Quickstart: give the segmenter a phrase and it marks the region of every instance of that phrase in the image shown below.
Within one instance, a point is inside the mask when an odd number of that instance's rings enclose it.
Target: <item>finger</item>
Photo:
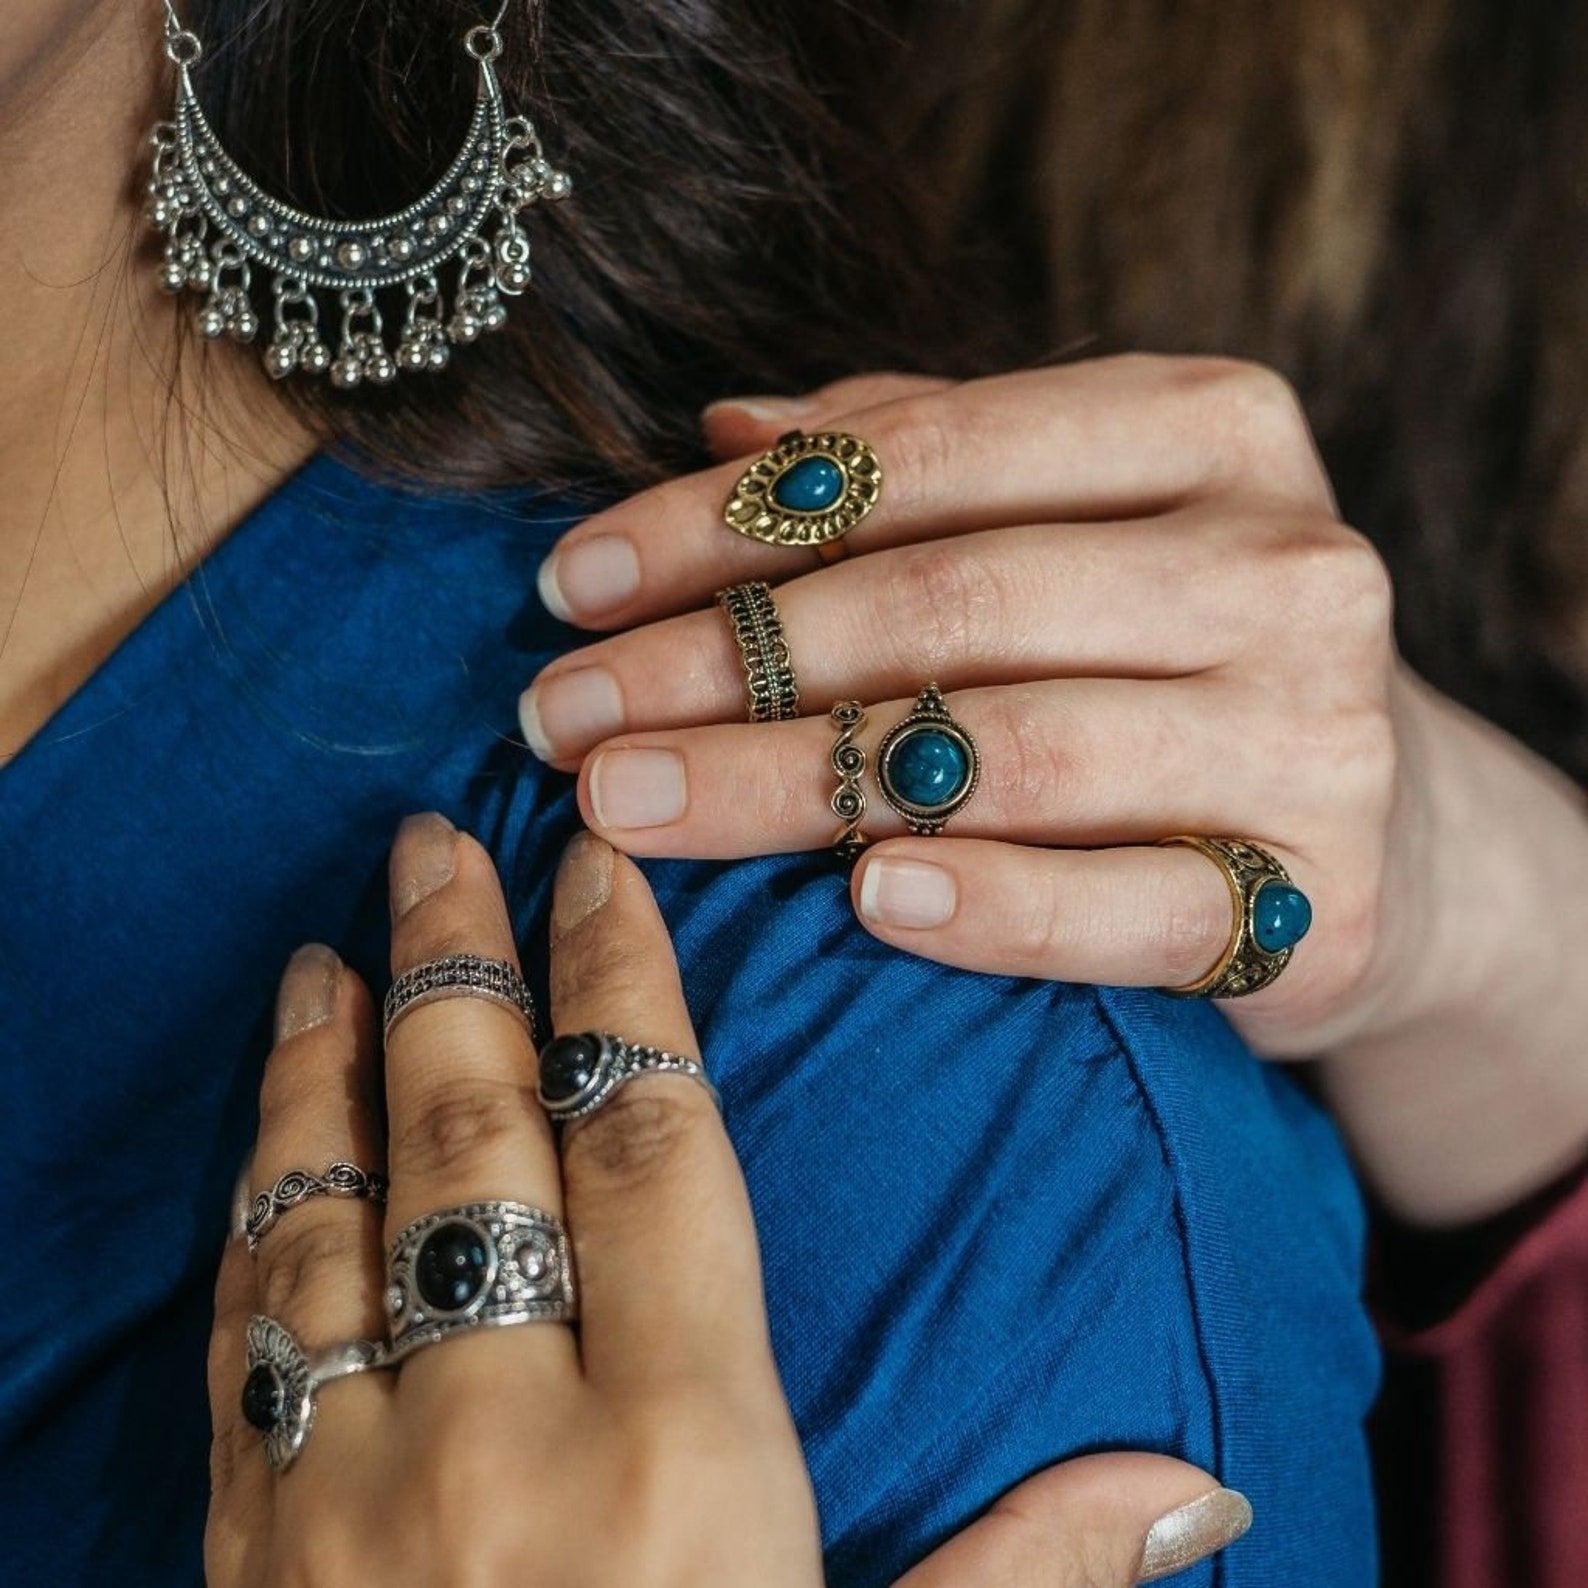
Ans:
[[[1174,1575],[1238,1541],[1252,1525],[1251,1505],[1238,1492],[1218,1487],[1207,1474],[1172,1458],[1131,1453],[1081,1457],[1031,1478],[1000,1499],[987,1514],[902,1578],[895,1588],[1124,1588]]]
[[[952,389],[954,381],[918,375],[881,373],[848,377],[807,394],[795,396],[755,396],[731,398],[708,406],[701,419],[708,446],[718,458],[733,458],[771,448],[782,435],[795,428],[818,429],[842,414],[853,413],[912,396],[923,396]]]
[[[253,1261],[242,1239],[234,1237],[225,1248],[215,1295],[215,1319],[210,1343],[207,1376],[212,1426],[210,1474],[211,1496],[204,1544],[206,1581],[218,1588],[235,1588],[258,1579],[258,1555],[269,1536],[274,1497],[273,1480],[261,1453],[261,1435],[247,1424],[241,1413],[241,1394],[246,1374],[245,1339],[248,1322],[257,1310]]]
[[[1295,397],[1278,376],[1245,365],[1209,360],[1173,360],[1136,355],[986,379],[837,416],[831,424],[864,437],[881,459],[886,481],[880,502],[845,544],[857,553],[1014,524],[1146,517],[1212,494],[1332,513],[1333,500]],[[541,597],[556,615],[590,628],[619,628],[701,605],[719,588],[748,579],[779,580],[800,572],[798,554],[730,532],[721,513],[742,470],[741,460],[654,488],[586,521],[565,536],[541,569]]]
[[[980,747],[981,778],[974,796],[953,819],[956,837],[994,837],[1017,843],[1093,846],[1150,842],[1174,832],[1238,833],[1264,843],[1272,831],[1288,832],[1313,795],[1306,780],[1277,776],[1252,703],[1220,681],[1077,679],[966,692],[949,696],[950,711]],[[822,848],[833,840],[836,823],[828,803],[836,785],[829,759],[836,733],[829,719],[812,717],[795,722],[712,726],[663,733],[623,735],[604,744],[583,763],[578,794],[587,824],[630,854],[720,859]],[[877,748],[885,732],[909,713],[914,702],[897,700],[871,710],[856,739],[869,753],[868,789],[875,786]],[[902,834],[906,823],[873,794],[863,828],[875,839]]]
[[[683,1076],[657,1075],[630,1080],[594,1113],[567,1126],[562,1143],[567,1204],[582,1282],[582,1341],[586,1371],[590,1379],[636,1383],[735,1376],[764,1384],[772,1372],[757,1245],[742,1173],[706,1088]],[[699,1057],[669,937],[650,891],[636,867],[588,833],[573,841],[559,873],[552,922],[552,1001],[559,1033],[612,1032],[631,1042]]]
[[[949,689],[1075,676],[1169,677],[1205,670],[1229,659],[1247,598],[1235,576],[1197,577],[1208,569],[1258,561],[1234,541],[1243,531],[1227,519],[1195,511],[1127,524],[1047,525],[1006,529],[858,558],[794,579],[777,590],[778,610],[796,665],[804,710],[814,714],[841,698],[886,699],[906,692],[925,675]],[[744,666],[730,625],[714,607],[641,627],[562,657],[544,670],[520,701],[520,721],[529,746],[543,759],[572,769],[585,752],[614,734],[742,720],[745,712]]]
[[[384,1173],[386,1155],[377,1122],[379,1088],[375,1023],[368,991],[329,948],[312,944],[295,955],[283,979],[277,1002],[277,1043],[265,1070],[261,1096],[260,1130],[251,1174],[254,1193],[268,1192],[292,1171],[321,1176],[331,1164],[350,1163],[369,1173]],[[287,1210],[260,1236],[257,1257],[259,1310],[284,1324],[308,1347],[383,1335],[380,1207],[369,1200],[316,1195]]]
[[[390,1031],[385,1048],[391,1185],[386,1224],[389,1240],[418,1216],[479,1200],[513,1200],[562,1216],[561,1177],[549,1126],[536,1097],[533,1037],[516,1011],[484,998],[453,995],[410,1008]],[[462,954],[519,964],[511,926],[495,867],[484,849],[440,815],[411,817],[401,828],[391,857],[392,965],[394,977],[446,956]],[[569,1369],[576,1361],[572,1332],[561,1325],[478,1330],[468,1344],[421,1351],[403,1368],[403,1385],[430,1380],[442,1362],[472,1352],[480,1372],[488,1374],[528,1352],[554,1367]]]

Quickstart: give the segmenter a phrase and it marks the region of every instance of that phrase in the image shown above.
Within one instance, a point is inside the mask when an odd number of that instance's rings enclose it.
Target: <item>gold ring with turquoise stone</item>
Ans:
[[[1160,840],[1160,845],[1190,847],[1217,865],[1229,888],[1233,918],[1230,939],[1220,958],[1204,976],[1185,986],[1163,989],[1175,996],[1227,999],[1249,996],[1271,985],[1289,964],[1295,948],[1310,929],[1313,917],[1311,902],[1272,853],[1249,841],[1181,835]]]
[[[936,683],[923,688],[911,713],[885,735],[877,751],[876,778],[884,799],[916,835],[935,835],[974,796],[980,777],[980,753],[970,733],[953,718]]]
[[[883,471],[875,452],[862,439],[842,432],[826,432],[810,435],[796,430],[782,437],[774,448],[755,461],[739,479],[723,510],[726,524],[736,532],[771,545],[813,548],[828,562],[844,555],[843,540],[873,509],[882,495]]]

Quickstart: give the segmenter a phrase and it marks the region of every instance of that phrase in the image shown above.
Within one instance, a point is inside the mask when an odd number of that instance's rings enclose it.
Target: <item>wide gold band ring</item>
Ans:
[[[1256,844],[1241,840],[1179,835],[1160,840],[1161,845],[1189,847],[1213,862],[1227,881],[1232,905],[1232,932],[1223,954],[1206,974],[1186,986],[1163,989],[1174,996],[1231,999],[1251,995],[1271,985],[1289,964],[1297,945],[1313,923],[1311,903],[1274,856]]]

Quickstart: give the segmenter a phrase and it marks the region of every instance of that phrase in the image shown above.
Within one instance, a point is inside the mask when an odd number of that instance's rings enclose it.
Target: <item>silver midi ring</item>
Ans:
[[[332,1381],[385,1366],[389,1360],[385,1348],[377,1342],[362,1340],[344,1342],[308,1353],[286,1327],[269,1317],[255,1316],[246,1330],[246,1377],[240,1403],[245,1420],[264,1436],[266,1458],[272,1472],[286,1472],[300,1453],[313,1426],[319,1388]]]
[[[700,1061],[652,1047],[632,1044],[611,1033],[594,1032],[553,1038],[540,1053],[538,1097],[551,1120],[562,1124],[591,1115],[606,1104],[621,1086],[641,1075],[680,1074],[702,1086],[720,1111],[721,1098]]]
[[[389,1357],[392,1361],[453,1335],[481,1328],[544,1322],[573,1322],[578,1315],[571,1248],[565,1226],[546,1211],[511,1201],[483,1201],[438,1210],[411,1222],[393,1241],[388,1258],[385,1303],[390,1333]]]
[[[537,1032],[533,999],[520,973],[509,962],[456,953],[415,967],[393,981],[384,1001],[384,1029],[387,1040],[399,1019],[413,1009],[432,1002],[455,997],[471,997],[489,1000],[517,1012],[524,1019],[533,1041]]]
[[[384,1204],[389,1183],[385,1174],[364,1170],[349,1162],[335,1162],[321,1174],[295,1169],[281,1176],[273,1187],[253,1198],[243,1228],[250,1252],[257,1251],[261,1239],[285,1213],[314,1198],[322,1196],[367,1200],[378,1206]]]
[[[715,598],[728,618],[744,669],[748,719],[753,723],[791,720],[799,716],[799,690],[789,647],[770,586],[761,580],[722,589]]]

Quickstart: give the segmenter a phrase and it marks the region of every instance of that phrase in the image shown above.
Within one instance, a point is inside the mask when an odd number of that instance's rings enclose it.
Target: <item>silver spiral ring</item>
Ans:
[[[322,1196],[368,1200],[378,1206],[384,1204],[389,1183],[385,1174],[364,1170],[351,1162],[332,1163],[322,1174],[296,1169],[283,1174],[273,1187],[253,1198],[243,1229],[250,1252],[257,1251],[261,1239],[285,1213],[314,1198]]]
[[[385,998],[384,1027],[387,1041],[398,1020],[411,1010],[431,1002],[454,997],[482,998],[516,1011],[526,1023],[533,1042],[536,1032],[535,1010],[532,997],[518,970],[508,962],[459,953],[421,964],[394,980]]]

